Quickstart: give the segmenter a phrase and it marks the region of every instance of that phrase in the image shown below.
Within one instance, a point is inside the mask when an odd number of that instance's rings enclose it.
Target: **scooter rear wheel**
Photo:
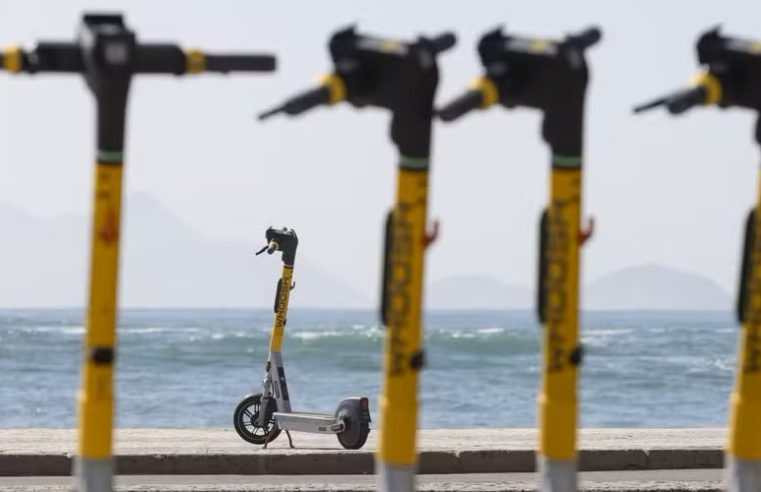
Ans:
[[[362,448],[368,437],[370,430],[369,423],[362,420],[358,407],[347,402],[342,402],[336,411],[336,416],[342,418],[345,426],[344,430],[336,435],[339,442],[343,448],[356,450]]]
[[[264,445],[265,443],[274,441],[280,433],[281,429],[277,427],[275,420],[272,414],[277,411],[277,403],[274,398],[270,398],[268,402],[266,426],[263,427],[256,424],[261,408],[261,393],[257,393],[246,397],[239,403],[234,412],[234,427],[239,436],[244,440],[250,443],[258,445]]]

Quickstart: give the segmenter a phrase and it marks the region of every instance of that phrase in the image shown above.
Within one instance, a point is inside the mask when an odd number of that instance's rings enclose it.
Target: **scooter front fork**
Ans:
[[[273,388],[272,380],[268,369],[266,375],[262,383],[262,395],[260,402],[259,412],[257,416],[255,424],[260,427],[266,428],[268,416],[267,415],[267,410],[269,407],[269,400],[275,396],[272,394]]]

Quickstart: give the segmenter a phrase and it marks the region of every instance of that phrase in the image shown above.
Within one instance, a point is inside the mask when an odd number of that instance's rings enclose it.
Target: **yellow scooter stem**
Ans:
[[[79,438],[77,466],[100,470],[100,473],[82,473],[82,488],[89,490],[111,490],[111,464],[113,416],[113,369],[115,354],[120,227],[121,219],[122,164],[120,160],[111,162],[98,162],[96,166],[91,241],[90,279],[85,341],[81,375],[81,385],[78,395],[78,418]]]
[[[578,339],[579,232],[580,224],[581,176],[580,158],[575,158],[578,163],[573,163],[573,158],[564,158],[573,164],[567,167],[559,166],[557,157],[551,172],[551,201],[542,219],[542,243],[540,308],[543,325],[542,338],[542,376],[539,400],[539,452],[545,457],[552,460],[574,460],[576,453],[575,449],[577,413],[576,377],[582,354]]]

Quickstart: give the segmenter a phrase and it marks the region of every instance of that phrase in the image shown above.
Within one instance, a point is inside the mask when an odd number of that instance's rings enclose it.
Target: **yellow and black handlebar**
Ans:
[[[634,112],[638,113],[646,111],[662,106],[664,106],[670,114],[677,115],[681,114],[697,106],[715,104],[721,100],[721,84],[716,76],[709,72],[702,72],[695,76],[690,87],[675,91],[667,95],[644,104],[639,105],[634,108]]]
[[[270,255],[279,250],[282,254],[282,260],[285,266],[293,267],[295,262],[295,257],[298,244],[298,239],[295,230],[286,228],[278,229],[270,226],[266,231],[265,236],[268,243],[254,254],[259,255],[266,251]]]
[[[453,121],[476,109],[485,109],[496,103],[500,103],[508,107],[519,106],[534,106],[546,104],[552,91],[548,84],[563,85],[567,83],[564,79],[562,71],[557,74],[561,75],[539,85],[534,82],[544,78],[539,73],[555,64],[567,65],[573,53],[582,52],[597,43],[601,38],[601,30],[593,27],[574,35],[569,35],[563,41],[555,42],[542,38],[526,38],[503,34],[502,27],[492,31],[483,36],[478,45],[478,51],[486,73],[472,82],[469,89],[436,111],[443,121]],[[530,75],[528,80],[523,76],[535,72],[537,76]]]
[[[761,46],[761,42],[731,37],[723,36],[717,27],[702,33],[696,44],[698,62],[703,66],[703,70],[694,77],[688,87],[652,101],[635,107],[633,112],[637,113],[663,106],[672,114],[681,114],[692,108],[702,105],[716,105],[722,108],[737,107],[761,111]],[[757,135],[757,139],[761,144],[761,135]]]
[[[275,57],[268,55],[225,55],[209,54],[197,49],[185,49],[173,44],[147,43],[133,46],[125,45],[125,49],[134,49],[132,73],[149,74],[166,74],[183,75],[202,72],[211,72],[226,73],[238,71],[258,71],[267,72],[275,70]],[[74,43],[41,42],[31,51],[26,51],[16,45],[6,46],[0,56],[0,64],[4,70],[11,72],[23,72],[33,74],[44,72],[67,72],[82,73],[86,68],[81,47]]]
[[[0,55],[0,65],[5,71],[30,73],[55,72],[84,73],[90,64],[125,66],[132,74],[168,74],[181,75],[204,72],[228,73],[238,71],[255,72],[269,72],[275,70],[275,57],[271,55],[255,54],[209,54],[197,49],[182,49],[179,45],[164,43],[138,43],[134,34],[126,28],[120,15],[98,15],[86,14],[83,19],[84,25],[79,42],[39,42],[33,50],[27,51],[16,45],[7,46]],[[100,28],[109,26],[108,30]]]
[[[71,42],[39,42],[34,49],[27,51],[17,46],[10,46],[5,48],[0,59],[0,67],[9,72],[34,74],[41,73],[79,73],[83,75],[98,104],[98,155],[100,160],[121,159],[126,103],[131,77],[136,74],[163,74],[182,75],[206,72],[228,73],[233,72],[270,72],[275,70],[275,56],[262,54],[209,54],[197,49],[182,50],[178,45],[163,43],[139,43],[134,32],[126,26],[120,14],[84,14],[77,41]]]
[[[259,114],[259,119],[263,120],[280,113],[295,116],[319,106],[333,104],[346,99],[358,106],[368,103],[365,99],[372,91],[379,95],[383,90],[374,90],[366,80],[361,80],[360,74],[372,71],[382,71],[385,63],[380,55],[402,58],[410,54],[405,44],[397,41],[358,35],[352,27],[336,33],[331,40],[330,47],[336,67],[335,71],[320,77],[317,86],[290,98],[280,105]],[[456,38],[453,33],[447,32],[429,39],[421,38],[418,43],[427,48],[434,56],[455,46]]]

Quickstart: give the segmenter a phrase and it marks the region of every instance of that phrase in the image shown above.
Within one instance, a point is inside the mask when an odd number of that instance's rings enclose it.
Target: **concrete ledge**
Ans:
[[[121,455],[116,458],[117,473],[127,475],[162,475],[226,474],[243,475],[276,474],[291,475],[299,474],[312,475],[374,474],[374,458],[372,453],[362,451],[349,453],[332,453],[318,452],[306,454],[232,455],[227,454]],[[719,450],[676,450],[641,450],[585,450],[580,453],[579,469],[583,471],[595,471],[723,468],[723,453]],[[484,450],[457,452],[421,452],[419,458],[419,474],[534,472],[534,453],[530,451]],[[2,454],[0,458],[0,476],[62,476],[71,474],[72,457],[59,455],[24,455]]]
[[[360,451],[347,451],[340,448],[332,436],[293,434],[297,449],[287,449],[287,440],[278,440],[267,450],[246,444],[231,431],[224,429],[125,429],[117,431],[116,448],[116,471],[124,475],[317,475],[370,474],[374,472],[374,441],[369,441],[367,448]],[[722,442],[724,431],[720,429],[588,429],[581,431],[579,461],[580,471],[591,471],[722,468],[723,464]],[[534,472],[535,431],[530,429],[448,429],[420,431],[419,473],[424,474],[452,474]],[[70,430],[0,429],[0,476],[62,476],[71,474],[74,431]]]

